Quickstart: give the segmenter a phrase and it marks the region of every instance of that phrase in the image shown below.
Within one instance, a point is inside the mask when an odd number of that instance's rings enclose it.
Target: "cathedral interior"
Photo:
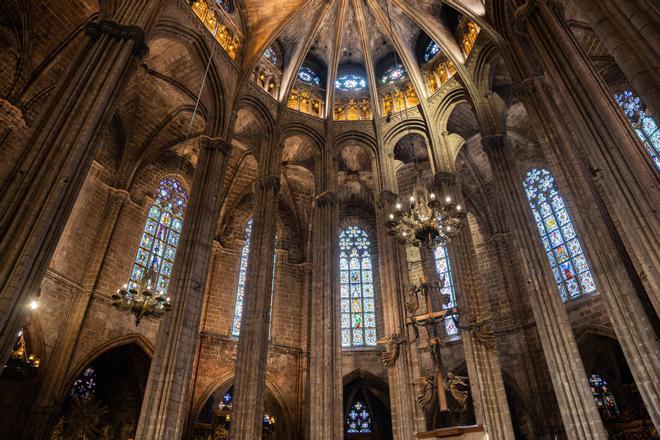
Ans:
[[[651,0],[4,0],[0,1],[0,347],[4,365],[0,375],[0,439],[272,440],[411,439],[660,439],[660,224],[658,220],[660,164],[660,3]]]

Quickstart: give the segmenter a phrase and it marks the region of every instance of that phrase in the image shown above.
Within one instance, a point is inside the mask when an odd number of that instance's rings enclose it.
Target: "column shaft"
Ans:
[[[250,242],[250,255],[247,271],[249,275],[246,281],[245,296],[236,364],[234,386],[233,420],[231,426],[231,438],[237,440],[261,440],[263,420],[264,398],[266,389],[268,338],[269,329],[273,262],[277,217],[277,197],[279,190],[279,176],[260,176],[255,184],[255,201],[253,215],[253,227]]]
[[[173,307],[160,324],[155,351],[150,370],[136,435],[139,440],[167,440],[181,438],[186,417],[196,349],[199,342],[199,327],[204,297],[204,286],[208,275],[215,229],[219,215],[226,161],[231,147],[220,139],[203,137],[201,151],[194,179],[189,206],[185,215],[180,247],[177,251],[169,295],[173,300]]]
[[[142,2],[124,1],[115,9],[116,17],[87,24],[87,32],[89,36],[66,74],[50,98],[49,103],[33,127],[32,135],[26,139],[27,150],[17,165],[13,176],[0,195],[0,358],[8,358],[16,331],[24,324],[27,303],[38,289],[99,144],[97,139],[129,75],[135,68],[137,59],[145,53],[144,30],[151,23],[160,1]]]

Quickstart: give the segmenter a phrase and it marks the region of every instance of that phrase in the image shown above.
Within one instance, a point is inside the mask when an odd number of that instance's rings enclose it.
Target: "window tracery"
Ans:
[[[431,40],[426,47],[425,51],[424,52],[424,62],[429,62],[436,54],[440,52],[440,47],[435,41]]]
[[[320,85],[320,78],[317,73],[310,68],[306,66],[302,66],[298,73],[298,79],[307,84]]]
[[[360,401],[354,402],[346,416],[346,431],[348,434],[367,433],[372,433],[373,431],[371,416],[365,404]]]
[[[447,248],[444,246],[437,246],[434,250],[436,269],[438,275],[444,282],[441,293],[448,296],[449,302],[445,305],[443,305],[443,309],[452,309],[457,307],[454,281],[453,277]],[[445,319],[445,329],[447,337],[453,337],[459,335],[458,316],[450,312]]]
[[[161,180],[156,194],[156,198],[149,212],[130,277],[129,288],[137,290],[142,282],[160,292],[167,293],[183,223],[183,216],[188,201],[188,197],[181,182],[177,178],[169,177]]]
[[[95,394],[97,382],[95,369],[89,366],[74,382],[69,391],[71,397],[83,400],[88,400]]]
[[[653,115],[648,114],[646,107],[639,97],[630,90],[626,90],[615,95],[615,100],[619,106],[624,112],[635,132],[641,141],[646,151],[658,170],[660,170],[660,131],[658,128],[657,123]]]
[[[534,168],[528,172],[524,184],[527,196],[556,282],[560,292],[561,297],[564,302],[596,291],[596,287],[585,255],[563,199],[559,193],[555,180],[551,173],[544,169]]]
[[[406,78],[406,72],[403,66],[399,64],[395,64],[388,68],[384,73],[381,78],[381,82],[385,84],[394,83]]]
[[[357,91],[364,90],[367,85],[365,78],[361,76],[354,74],[343,74],[336,80],[335,85],[338,90],[347,91]]]
[[[339,239],[340,251],[340,302],[342,347],[346,348],[364,346],[376,346],[376,325],[374,291],[374,285],[371,254],[371,244],[365,231],[357,226],[349,226],[341,231]]]

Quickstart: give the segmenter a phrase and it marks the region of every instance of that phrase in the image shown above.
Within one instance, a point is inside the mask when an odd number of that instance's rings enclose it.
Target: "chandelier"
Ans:
[[[150,316],[159,317],[171,310],[171,305],[170,300],[162,290],[154,294],[152,287],[153,271],[148,271],[140,284],[137,288],[129,288],[125,285],[114,294],[112,295],[113,305],[120,310],[128,311],[135,316],[135,323],[137,327],[144,316]]]
[[[411,245],[415,247],[425,247],[432,248],[438,246],[443,246],[450,242],[462,229],[466,215],[461,206],[449,194],[439,197],[424,186],[418,176],[414,190],[407,203],[396,202],[394,212],[390,214],[386,222],[389,235],[395,237],[402,245]]]
[[[40,358],[33,353],[29,353],[23,331],[22,329],[18,335],[18,339],[5,366],[5,374],[14,378],[25,379],[35,374],[37,369],[40,367]]]

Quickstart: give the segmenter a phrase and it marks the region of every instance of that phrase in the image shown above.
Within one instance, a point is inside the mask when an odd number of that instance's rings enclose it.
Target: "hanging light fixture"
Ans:
[[[126,284],[114,294],[112,295],[113,305],[120,310],[126,310],[131,312],[135,317],[135,323],[137,327],[144,316],[150,316],[159,317],[171,310],[170,298],[162,291],[155,293],[152,288],[152,281],[155,277],[155,273],[150,270],[145,274],[140,285],[136,288],[132,288],[128,289]]]
[[[29,353],[26,341],[22,329],[18,334],[18,339],[12,351],[11,355],[4,368],[4,376],[12,378],[25,379],[35,375],[37,370],[40,366],[40,358],[33,353]]]

